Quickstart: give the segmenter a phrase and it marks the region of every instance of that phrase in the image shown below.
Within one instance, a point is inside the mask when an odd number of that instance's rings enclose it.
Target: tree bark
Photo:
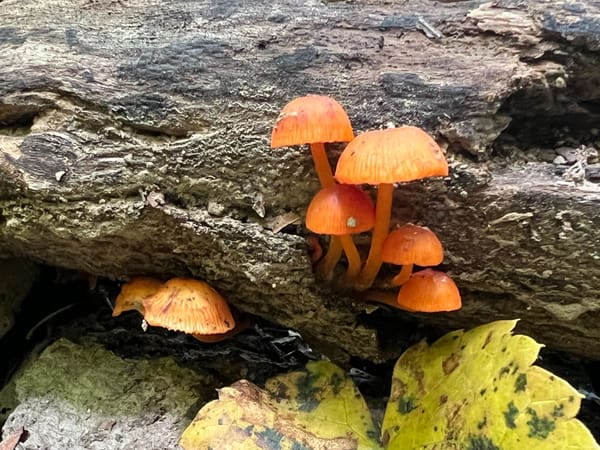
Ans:
[[[600,117],[600,8],[593,2],[443,1],[409,0],[400,6],[379,0],[353,2],[235,1],[166,2],[105,0],[28,2],[3,0],[0,17],[0,257],[19,255],[40,262],[122,280],[134,275],[193,276],[209,281],[238,308],[299,330],[312,341],[344,353],[379,361],[397,352],[398,322],[406,319],[406,313],[375,311],[341,290],[314,281],[300,221],[318,184],[307,149],[269,149],[269,133],[283,104],[307,92],[331,95],[345,106],[357,132],[401,123],[423,126],[445,145],[451,168],[450,178],[397,187],[392,221],[426,224],[440,236],[448,255],[443,266],[457,282],[464,296],[464,309],[454,314],[418,316],[420,321],[448,328],[469,326],[499,318],[522,317],[520,328],[552,347],[600,359],[598,318],[600,307],[600,172],[596,163]],[[334,145],[330,150],[332,164],[342,147]]]

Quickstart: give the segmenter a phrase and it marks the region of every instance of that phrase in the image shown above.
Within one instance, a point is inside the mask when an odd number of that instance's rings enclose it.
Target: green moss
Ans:
[[[151,410],[170,411],[176,414],[183,415],[202,398],[202,393],[209,393],[215,386],[212,378],[179,366],[171,358],[163,358],[152,360],[125,360],[95,343],[76,344],[65,339],[60,339],[45,349],[37,359],[31,363],[16,382],[17,397],[21,401],[33,397],[51,397],[63,399],[85,411],[89,410],[115,416],[128,416]]]

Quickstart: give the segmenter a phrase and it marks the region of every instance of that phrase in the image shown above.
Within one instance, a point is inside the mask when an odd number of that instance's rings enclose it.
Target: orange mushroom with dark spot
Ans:
[[[433,176],[446,176],[448,172],[448,165],[442,150],[428,134],[419,128],[411,126],[367,132],[358,136],[348,144],[338,160],[335,176],[340,183],[378,185],[376,209],[376,220],[372,236],[370,251],[356,284],[358,289],[365,289],[371,286],[382,264],[381,255],[382,247],[389,230],[394,183],[407,182]]]
[[[173,278],[162,285],[160,289],[153,295],[143,300],[144,318],[149,325],[163,327],[171,330],[183,332],[194,335],[212,335],[226,333],[235,328],[235,321],[227,303],[221,295],[208,284],[202,281],[188,278]]]
[[[431,269],[425,269],[413,274],[407,282],[403,284],[398,294],[397,301],[399,307],[408,310],[418,312],[435,312],[452,311],[460,309],[462,305],[460,293],[454,281],[445,273]]]
[[[375,219],[374,205],[369,196],[359,188],[352,185],[336,184],[319,191],[312,200],[307,210],[306,221],[307,228],[316,233],[338,236],[348,261],[347,278],[351,280],[358,275],[361,267],[361,260],[351,235],[367,231],[373,227]],[[341,255],[331,245],[326,254],[318,265],[317,270],[322,277],[328,279]]]
[[[318,177],[323,188],[335,184],[331,168],[326,153],[324,143],[337,142],[350,142],[354,137],[353,130],[348,117],[342,106],[334,99],[326,96],[316,95],[309,95],[297,98],[285,105],[277,120],[272,132],[271,143],[271,148],[286,146],[309,144]]]
[[[136,310],[143,314],[144,312],[142,303],[144,299],[156,293],[163,284],[163,281],[149,277],[136,277],[122,286],[121,290],[115,301],[115,304],[112,315],[114,317],[119,316],[122,312],[130,310]]]
[[[443,248],[441,242],[437,237],[429,228],[410,224],[406,224],[390,232],[384,241],[381,254],[383,263],[385,262],[403,266],[400,272],[391,281],[391,286],[398,286],[403,284],[408,280],[412,273],[413,265],[424,266],[436,266],[442,263],[443,259]]]

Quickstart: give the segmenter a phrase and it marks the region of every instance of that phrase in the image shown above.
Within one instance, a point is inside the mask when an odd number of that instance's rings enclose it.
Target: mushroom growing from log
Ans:
[[[321,190],[315,195],[308,207],[306,218],[306,227],[315,233],[332,235],[338,237],[348,260],[347,279],[351,280],[357,276],[361,267],[361,260],[351,235],[367,231],[373,227],[375,218],[374,206],[369,196],[359,188],[352,185],[337,184]],[[330,276],[341,255],[331,245],[326,254],[317,267],[318,274],[327,280]]]
[[[318,177],[323,188],[336,184],[331,169],[326,153],[324,144],[332,142],[350,142],[354,137],[353,130],[349,119],[344,109],[337,101],[330,97],[318,95],[309,95],[297,98],[285,105],[277,120],[272,132],[271,143],[271,148],[309,144]]]
[[[417,312],[435,312],[452,311],[460,309],[462,305],[460,293],[455,283],[447,274],[431,269],[426,269],[414,273],[406,283],[402,285],[397,298],[397,303],[401,308]]]
[[[397,265],[401,265],[402,269],[391,281],[391,286],[398,286],[403,284],[410,278],[414,265],[423,266],[436,266],[442,263],[443,259],[443,248],[441,242],[437,237],[429,228],[410,224],[406,224],[390,232],[384,241],[381,254],[383,262],[391,263]]]
[[[383,243],[388,233],[391,214],[394,183],[407,182],[428,177],[448,175],[448,165],[442,150],[428,134],[419,128],[411,126],[366,132],[358,136],[348,144],[338,160],[335,176],[340,183],[378,185],[376,208],[376,219],[368,257],[356,283],[357,289],[365,289],[371,286],[382,264],[381,254]]]

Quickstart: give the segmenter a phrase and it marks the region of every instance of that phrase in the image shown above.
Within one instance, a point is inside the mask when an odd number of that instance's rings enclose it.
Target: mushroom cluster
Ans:
[[[249,326],[248,320],[235,320],[234,315],[224,298],[213,288],[205,282],[189,278],[173,278],[165,282],[149,277],[136,277],[124,285],[116,299],[113,311],[113,317],[119,316],[123,311],[136,310],[144,316],[143,326],[151,325],[166,328],[170,330],[184,332],[203,342],[217,342],[232,336]]]
[[[359,292],[371,288],[384,262],[403,266],[400,273],[391,280],[391,285],[400,287],[394,306],[413,311],[431,312],[456,310],[461,307],[460,295],[454,282],[444,273],[430,269],[413,272],[413,266],[429,267],[441,264],[444,251],[439,240],[432,231],[425,227],[409,224],[389,232],[394,185],[431,177],[448,176],[448,165],[442,150],[432,137],[418,127],[410,126],[365,132],[355,137],[348,117],[342,106],[329,96],[308,95],[293,100],[284,107],[272,132],[271,147],[309,144],[322,188],[314,197],[307,208],[306,227],[315,233],[329,235],[329,245],[325,254],[315,265],[315,271],[320,278],[330,281],[343,252],[346,256],[347,266],[344,283]],[[372,230],[369,253],[364,264],[351,235]],[[331,168],[324,144],[332,142],[349,142],[340,156],[334,173]],[[375,206],[367,193],[359,185],[377,185],[377,196]],[[380,300],[377,295],[364,295],[368,299],[393,304],[388,300]]]

